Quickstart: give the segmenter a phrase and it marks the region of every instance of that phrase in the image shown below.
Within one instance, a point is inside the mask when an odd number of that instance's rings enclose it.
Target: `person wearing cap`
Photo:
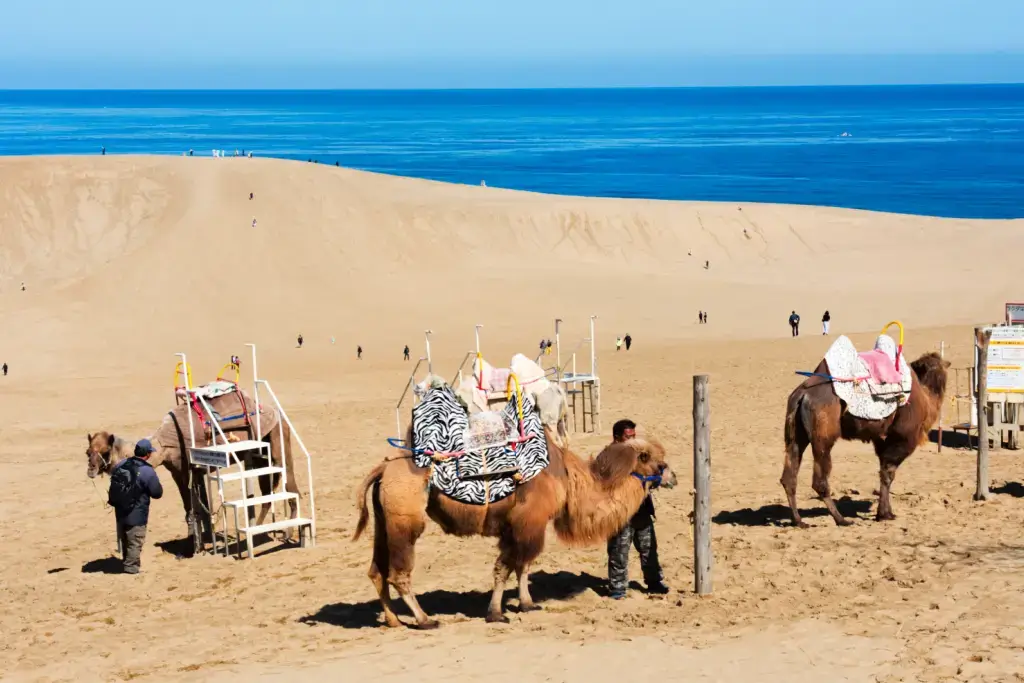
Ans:
[[[628,577],[629,546],[634,545],[639,555],[641,568],[649,594],[667,595],[671,590],[664,582],[658,555],[658,549],[654,526],[655,514],[653,499],[649,493],[645,498],[640,508],[626,525],[620,531],[609,538],[607,544],[609,580],[608,585],[609,596],[614,599],[621,599],[626,597],[629,584]],[[622,443],[636,438],[636,425],[631,419],[621,419],[612,426],[613,442]]]
[[[148,461],[155,449],[148,439],[142,439],[136,444],[133,456],[122,461],[115,469],[129,468],[129,473],[134,469],[132,496],[126,504],[114,506],[123,557],[123,571],[128,574],[138,574],[140,570],[140,561],[146,535],[151,499],[160,499],[163,494],[163,487],[154,469]]]

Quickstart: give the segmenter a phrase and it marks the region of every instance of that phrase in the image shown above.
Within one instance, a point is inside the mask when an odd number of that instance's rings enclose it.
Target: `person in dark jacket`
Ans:
[[[789,323],[791,327],[791,332],[793,337],[799,336],[799,329],[800,317],[794,310],[789,318]]]
[[[110,501],[114,508],[123,556],[123,571],[128,574],[138,574],[140,570],[140,562],[147,529],[150,504],[151,499],[160,499],[163,494],[163,488],[155,471],[148,461],[151,455],[155,450],[148,439],[142,439],[136,445],[133,457],[127,459],[118,464],[114,471],[123,468],[135,468],[135,487],[130,500],[120,502]]]
[[[655,511],[652,497],[648,495],[644,500],[639,510],[620,532],[610,538],[607,544],[609,580],[609,595],[614,599],[621,599],[625,597],[628,589],[628,562],[630,545],[634,545],[639,554],[641,566],[648,592],[652,594],[666,594],[671,590],[664,583],[657,550],[657,542],[654,527]],[[617,421],[613,427],[613,441],[622,442],[635,438],[636,424],[628,419]]]
[[[631,347],[632,339],[631,335],[627,333],[623,339],[623,341],[625,345],[626,350],[629,351],[630,347]]]

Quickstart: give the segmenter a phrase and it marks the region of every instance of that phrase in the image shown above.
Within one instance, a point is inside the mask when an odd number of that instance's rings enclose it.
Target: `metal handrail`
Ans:
[[[316,517],[315,498],[311,460],[311,455],[280,402],[268,381],[260,379],[255,381],[266,388],[282,418],[288,425],[293,436],[306,457],[307,463],[307,479],[309,491],[310,519],[310,539],[314,546],[316,541]],[[282,464],[284,457],[284,453],[282,453]],[[287,469],[286,465],[283,469]]]
[[[421,356],[418,360],[405,385],[402,393],[395,407],[396,414],[397,436],[401,436],[402,432],[401,423],[401,407],[411,387],[415,386],[415,378],[418,368],[428,359]]]

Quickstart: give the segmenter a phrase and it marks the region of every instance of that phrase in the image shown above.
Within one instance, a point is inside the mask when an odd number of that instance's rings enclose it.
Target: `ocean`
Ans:
[[[293,159],[452,182],[559,194],[660,199],[765,202],[825,205],[937,216],[992,218],[1024,218],[1024,84],[934,86],[432,91],[0,91],[0,155],[138,153],[211,155],[214,149]]]

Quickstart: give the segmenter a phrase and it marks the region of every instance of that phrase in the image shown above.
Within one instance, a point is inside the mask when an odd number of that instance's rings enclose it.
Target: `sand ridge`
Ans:
[[[812,529],[789,529],[780,485],[784,397],[828,348],[815,323],[825,306],[833,312],[833,334],[846,333],[865,347],[890,318],[907,322],[907,352],[912,358],[943,343],[956,366],[970,362],[970,323],[998,319],[1017,288],[1017,269],[1003,255],[1020,246],[1022,222],[952,221],[808,207],[597,200],[546,196],[387,177],[293,161],[104,157],[0,159],[0,355],[13,369],[0,386],[0,412],[5,416],[0,511],[7,532],[0,573],[8,608],[0,611],[0,666],[9,681],[298,679],[354,673],[390,681],[468,678],[503,651],[520,680],[610,681],[640,668],[666,680],[809,680],[1010,680],[1024,670],[1021,529],[1024,467],[1013,451],[992,458],[993,501],[972,503],[973,458],[970,452],[926,445],[900,468],[894,488],[895,523],[871,521],[877,465],[867,445],[838,445],[832,486],[856,526],[836,529],[810,491],[810,458],[805,459],[798,498]],[[658,493],[658,540],[671,596],[647,598],[640,590],[616,604],[603,598],[604,549],[568,549],[551,537],[531,582],[544,611],[518,616],[513,597],[509,626],[490,627],[482,620],[494,556],[493,540],[445,538],[431,525],[418,546],[414,583],[424,606],[443,622],[438,632],[384,631],[368,578],[369,540],[352,543],[354,489],[394,432],[394,403],[411,367],[400,359],[403,343],[420,352],[423,328],[432,327],[435,364],[449,375],[472,344],[473,323],[484,323],[485,352],[494,363],[534,349],[560,315],[567,349],[584,336],[590,314],[597,313],[605,429],[627,414],[664,441],[684,483],[691,467],[690,384],[695,371],[711,375],[715,593],[704,599],[692,595],[691,500],[684,488]],[[314,452],[320,536],[316,549],[270,552],[252,563],[203,557],[181,562],[161,547],[184,533],[180,503],[173,491],[155,504],[139,580],[112,573],[113,519],[101,502],[106,484],[85,478],[85,433],[104,427],[133,438],[150,433],[172,404],[173,352],[188,351],[197,380],[210,378],[248,340],[259,344],[261,366]],[[795,306],[804,317],[803,336],[791,340],[784,320]],[[582,455],[597,452],[607,434],[573,439]],[[631,352],[614,352],[614,337],[629,331],[636,342]],[[896,259],[894,268],[874,270],[880,252]],[[986,265],[963,256],[987,248]],[[696,311],[709,310],[710,324],[697,326]]]

